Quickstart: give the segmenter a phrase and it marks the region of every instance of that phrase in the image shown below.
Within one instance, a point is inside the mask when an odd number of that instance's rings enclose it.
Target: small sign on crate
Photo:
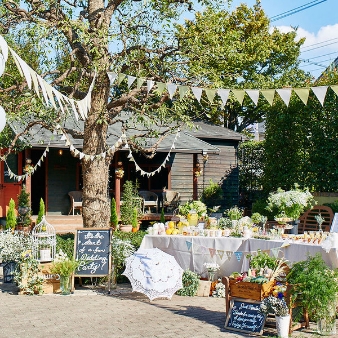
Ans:
[[[235,297],[260,301],[265,298],[271,294],[275,283],[274,281],[270,281],[266,283],[261,284],[257,283],[249,282],[238,281],[234,279],[229,279],[230,296]]]

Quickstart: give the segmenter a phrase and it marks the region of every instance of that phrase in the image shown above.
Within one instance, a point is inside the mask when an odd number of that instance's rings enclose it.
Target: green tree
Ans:
[[[11,198],[9,202],[9,206],[6,217],[6,229],[14,229],[17,223],[15,213],[15,201]]]
[[[232,12],[210,8],[202,12],[197,12],[194,21],[186,20],[185,24],[179,26],[177,35],[181,48],[181,61],[187,65],[184,69],[184,75],[190,82],[202,87],[240,89],[265,89],[304,86],[305,81],[309,80],[309,76],[299,69],[299,62],[300,48],[304,42],[304,38],[296,41],[296,32],[282,33],[275,28],[271,33],[269,20],[260,5],[260,0],[251,9],[243,3]],[[220,109],[220,104],[211,105],[207,97],[203,95],[201,100],[202,108],[212,119],[217,124],[221,123],[225,126],[240,132],[253,123],[262,121],[264,117],[271,109],[266,100],[261,96],[258,106],[254,105],[249,96],[245,95],[243,104],[231,93],[224,109]]]
[[[39,209],[38,216],[36,222],[36,224],[39,224],[42,220],[42,219],[45,214],[45,206],[44,202],[42,198],[40,198]]]
[[[118,217],[116,209],[116,202],[114,196],[111,200],[111,208],[110,223],[113,228],[116,228],[118,224]]]
[[[85,227],[108,227],[110,218],[110,202],[106,194],[109,177],[109,165],[115,152],[124,145],[113,148],[107,141],[109,135],[108,126],[117,123],[121,124],[121,130],[128,131],[130,127],[134,135],[126,133],[129,146],[134,150],[142,150],[142,139],[147,135],[155,138],[154,146],[141,152],[149,157],[154,156],[158,143],[180,125],[189,122],[190,118],[187,113],[191,113],[191,98],[171,100],[168,92],[162,93],[157,84],[171,82],[179,83],[183,65],[176,61],[179,53],[179,44],[174,38],[173,23],[185,9],[192,10],[195,4],[188,0],[150,0],[146,1],[118,0],[103,1],[99,0],[75,1],[57,0],[23,0],[14,2],[2,1],[0,5],[0,32],[13,48],[20,46],[19,53],[28,64],[63,94],[78,100],[83,99],[96,74],[96,79],[91,96],[91,108],[83,122],[78,123],[72,114],[58,110],[43,107],[40,99],[32,95],[25,86],[25,81],[17,81],[18,73],[12,61],[6,65],[5,75],[1,79],[1,91],[7,99],[2,100],[9,119],[23,115],[26,128],[19,134],[15,135],[9,149],[15,146],[17,140],[24,139],[29,145],[29,133],[34,126],[42,126],[51,131],[55,130],[56,123],[65,126],[64,131],[74,137],[83,139],[83,153],[91,155],[97,155],[111,148],[109,156],[83,157],[81,161],[83,172],[83,219]],[[132,86],[129,91],[126,81],[110,84],[107,71],[112,71],[149,79],[156,81],[155,90],[148,92],[146,83]],[[198,0],[200,4],[217,6],[219,2],[215,0]],[[127,113],[127,121],[120,116],[122,112]],[[143,127],[138,132],[135,127],[140,123]],[[69,125],[81,125],[73,130]]]

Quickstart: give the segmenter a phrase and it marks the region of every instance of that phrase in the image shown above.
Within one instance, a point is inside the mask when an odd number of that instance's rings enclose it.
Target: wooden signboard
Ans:
[[[225,328],[231,330],[243,332],[250,334],[262,335],[266,317],[264,313],[260,312],[260,302],[247,299],[233,298],[230,301],[230,308],[226,319]]]
[[[76,230],[74,245],[74,251],[75,259],[81,259],[86,261],[86,263],[81,265],[75,272],[74,276],[79,277],[101,277],[108,276],[109,282],[109,292],[110,290],[111,262],[111,246],[112,228],[86,228]]]

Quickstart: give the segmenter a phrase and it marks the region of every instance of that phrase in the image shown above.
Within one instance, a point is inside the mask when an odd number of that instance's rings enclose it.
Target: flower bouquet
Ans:
[[[206,269],[208,273],[208,277],[209,281],[213,281],[215,276],[215,275],[219,269],[220,268],[218,264],[216,263],[205,263],[203,264]]]
[[[276,297],[271,295],[268,297],[263,299],[261,303],[260,308],[261,312],[265,313],[266,314],[272,313],[280,317],[284,317],[289,315],[289,309],[284,297]]]

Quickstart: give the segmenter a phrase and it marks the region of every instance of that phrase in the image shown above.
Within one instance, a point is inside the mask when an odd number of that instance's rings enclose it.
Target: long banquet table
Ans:
[[[280,257],[284,256],[291,263],[306,259],[308,255],[314,255],[319,252],[327,264],[332,268],[338,268],[338,249],[334,248],[327,253],[320,245],[316,244],[301,243],[282,240],[268,240],[248,238],[218,237],[188,236],[162,235],[146,235],[143,239],[140,248],[158,248],[167,253],[174,256],[181,267],[185,270],[189,269],[203,276],[206,276],[206,269],[203,263],[216,263],[221,267],[218,276],[227,276],[236,271],[240,272],[247,271],[249,264],[249,260],[246,255],[255,253],[258,249],[265,250],[271,255]]]

